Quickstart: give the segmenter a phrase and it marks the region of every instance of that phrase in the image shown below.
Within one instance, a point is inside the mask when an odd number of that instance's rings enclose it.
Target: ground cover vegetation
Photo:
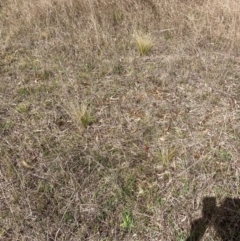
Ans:
[[[191,222],[201,215],[202,198],[213,195],[219,203],[225,197],[239,197],[240,110],[240,6],[238,0],[168,0],[138,0],[134,1],[116,0],[1,0],[0,5],[0,204],[0,240],[93,240],[166,240],[185,240],[189,234]],[[204,240],[218,240],[211,227],[204,236]]]

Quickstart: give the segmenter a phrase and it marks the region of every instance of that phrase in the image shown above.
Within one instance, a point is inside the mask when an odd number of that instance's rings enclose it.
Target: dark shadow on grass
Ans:
[[[200,241],[202,238],[207,228],[211,226],[216,230],[216,235],[223,241],[240,241],[240,199],[232,198],[225,198],[222,203],[218,207],[216,204],[216,197],[205,197],[203,200],[202,218],[197,219],[192,222],[191,227],[190,236],[185,241]]]

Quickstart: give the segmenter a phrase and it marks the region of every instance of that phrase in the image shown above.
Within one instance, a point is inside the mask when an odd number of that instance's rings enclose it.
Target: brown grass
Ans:
[[[201,200],[207,196],[215,196],[219,202],[225,197],[240,197],[239,181],[239,150],[240,56],[240,6],[237,0],[171,1],[143,0],[134,1],[72,0],[21,0],[15,1],[3,0],[0,4],[0,184],[0,240],[170,240],[185,240],[189,232],[191,220],[201,216]],[[151,52],[139,55],[134,36],[141,32],[153,38]],[[203,240],[217,240],[210,228]]]

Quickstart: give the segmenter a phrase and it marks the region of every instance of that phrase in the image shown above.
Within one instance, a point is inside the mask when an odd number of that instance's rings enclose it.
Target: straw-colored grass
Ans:
[[[153,41],[150,35],[146,34],[138,33],[135,34],[135,39],[137,48],[140,55],[141,56],[147,55],[152,48],[153,46]]]
[[[206,0],[202,1],[156,0],[119,1],[89,0],[85,1],[75,0],[20,0],[16,1],[4,0],[0,3],[0,209],[0,240],[93,240],[167,240],[185,240],[189,235],[192,222],[201,217],[202,201],[207,196],[216,197],[218,204],[226,197],[239,198],[239,145],[240,61],[239,57],[240,41],[240,6],[238,0]],[[203,236],[203,240],[217,240],[217,233],[210,227]]]

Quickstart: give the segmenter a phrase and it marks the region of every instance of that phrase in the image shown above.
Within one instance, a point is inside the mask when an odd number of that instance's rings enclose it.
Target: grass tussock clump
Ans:
[[[3,0],[0,4],[0,194],[0,240],[162,240],[188,240],[194,220],[200,218],[202,200],[216,200],[216,205],[224,200],[239,200],[239,119],[240,85],[239,48],[240,6],[237,0],[218,1],[140,0],[134,1],[74,0],[23,0],[13,1]],[[217,236],[237,237],[239,230],[221,229],[215,224],[216,230],[207,229],[205,234],[201,233],[205,240],[216,240]],[[232,221],[221,212],[214,220],[226,220],[226,224]]]
[[[152,36],[150,36],[146,34],[142,34],[138,33],[135,35],[135,39],[138,51],[139,51],[140,56],[142,56],[147,55],[153,46],[153,41],[151,37]]]
[[[81,105],[71,103],[73,104],[68,104],[70,105],[66,107],[68,108],[69,106],[69,110],[68,112],[72,119],[74,123],[78,126],[80,126],[87,127],[87,126],[92,124],[95,120],[95,119],[91,113],[91,110],[89,110],[86,104],[81,104]]]

